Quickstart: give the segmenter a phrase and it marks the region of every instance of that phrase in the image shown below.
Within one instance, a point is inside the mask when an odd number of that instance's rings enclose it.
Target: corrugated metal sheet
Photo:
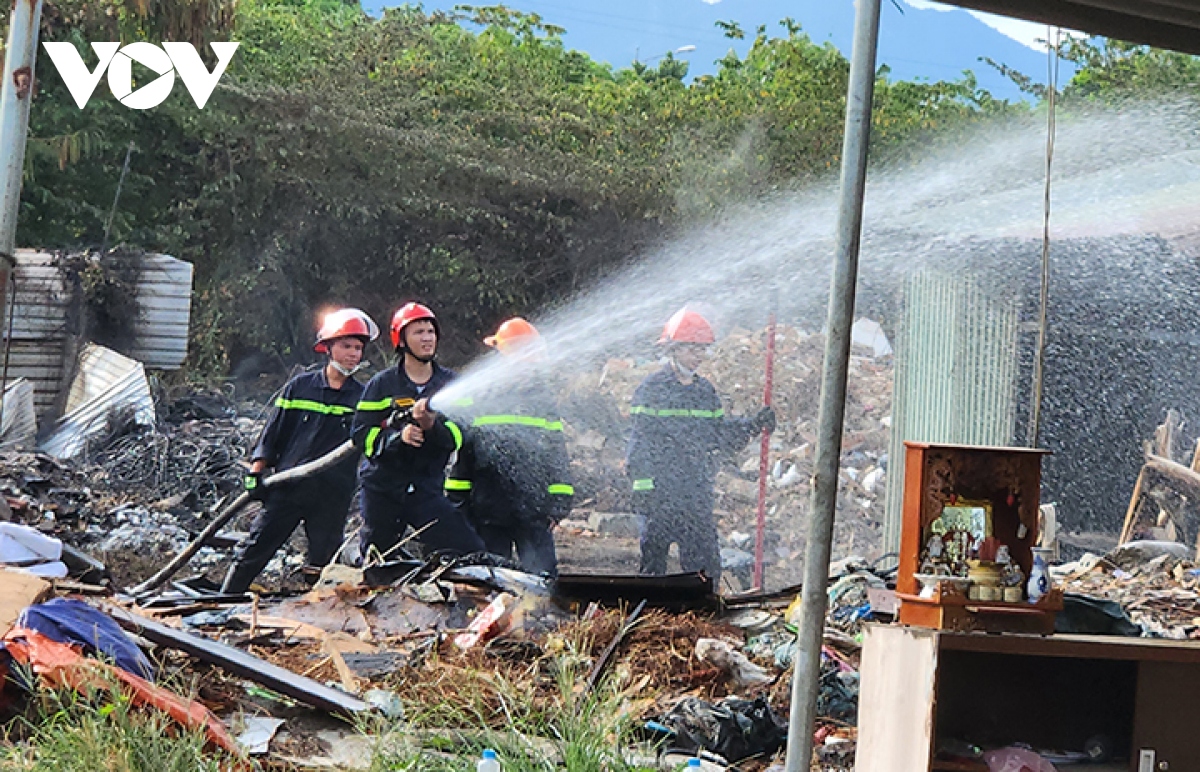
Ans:
[[[52,254],[18,249],[16,256],[16,265],[12,275],[14,292],[12,315],[12,341],[9,352],[8,381],[24,378],[33,386],[35,408],[40,416],[52,409],[62,379],[63,351],[67,328],[67,316],[71,298]]]
[[[889,453],[883,547],[890,552],[898,548],[903,492],[903,441],[997,445],[1008,445],[1014,437],[1017,390],[1018,358],[1017,353],[1018,309],[1015,300],[990,297],[971,279],[923,270],[911,276],[906,285],[895,361],[893,419]]]
[[[192,294],[193,268],[191,264],[166,255],[147,255],[142,258],[141,272],[138,283],[138,319],[134,342],[126,353],[150,368],[171,370],[179,368],[186,358],[190,319],[190,306]]]
[[[34,404],[34,392],[31,382],[22,378],[8,385],[3,391],[3,414],[0,423],[0,449],[25,449],[33,447],[37,431],[36,411]]]
[[[66,415],[56,423],[54,431],[41,445],[41,450],[58,458],[72,458],[85,454],[91,441],[106,438],[114,418],[130,418],[138,424],[153,425],[155,418],[154,407],[143,365],[110,349],[88,343],[80,355],[78,371],[70,389]]]
[[[17,250],[13,284],[14,289],[12,340],[9,355],[8,379],[26,378],[33,387],[35,406],[39,415],[44,416],[51,412],[62,385],[69,316],[73,299],[72,288],[67,285],[54,254],[32,250]],[[164,255],[143,255],[135,258],[115,257],[110,259],[135,259],[139,261],[137,299],[138,315],[133,342],[121,352],[152,368],[175,369],[181,366],[187,354],[193,272],[192,264]]]

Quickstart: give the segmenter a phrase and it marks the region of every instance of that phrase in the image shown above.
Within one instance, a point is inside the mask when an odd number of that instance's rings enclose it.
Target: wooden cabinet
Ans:
[[[1138,756],[1142,748],[1155,752],[1154,772],[1200,769],[1200,733],[1195,730],[1196,715],[1200,714],[1200,643],[1135,638],[957,633],[893,625],[870,625],[866,632],[862,657],[857,772],[917,772],[954,769],[987,771],[985,766],[955,765],[937,761],[937,749],[950,739],[992,747],[1024,742],[1036,748],[1079,752],[1096,734],[1108,737],[1117,756],[1110,763],[1079,766],[1080,772],[1138,772]]]
[[[1006,547],[1013,562],[1027,578],[1033,565],[1033,550],[1038,538],[1041,460],[1046,451],[1023,448],[986,447],[905,442],[905,471],[901,541],[896,591],[900,603],[899,618],[902,623],[940,629],[1052,633],[1055,613],[1061,609],[1061,592],[1052,592],[1037,603],[971,599],[965,590],[941,582],[931,594],[922,595],[917,577],[928,558],[928,545],[943,514],[963,503],[987,510],[981,524],[992,543]]]

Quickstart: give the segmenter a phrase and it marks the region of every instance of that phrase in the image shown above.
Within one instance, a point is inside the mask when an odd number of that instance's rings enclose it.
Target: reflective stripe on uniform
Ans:
[[[375,444],[381,432],[381,427],[372,427],[367,433],[365,441],[365,455],[369,458],[373,457],[375,452]]]
[[[563,431],[563,425],[561,421],[554,421],[536,417],[515,415],[483,415],[475,418],[472,422],[473,427],[501,425],[518,425],[544,429],[548,431]]]
[[[472,481],[468,480],[452,478],[446,478],[444,485],[444,489],[450,491],[464,491],[471,490],[473,486]]]
[[[654,489],[654,483],[653,478],[645,478],[641,479],[635,479],[633,482],[633,491],[645,491]]]
[[[331,405],[309,400],[299,399],[291,400],[280,397],[274,403],[276,407],[286,410],[300,410],[329,415],[348,415],[354,412],[355,408],[342,405]]]
[[[644,415],[658,417],[686,417],[715,419],[724,417],[724,410],[720,408],[713,410],[665,409],[657,409],[641,406],[633,406],[630,410],[630,415]]]
[[[572,485],[568,484],[550,484],[547,489],[548,493],[554,495],[574,495],[574,489]]]
[[[381,400],[371,401],[360,401],[357,405],[357,410],[364,411],[376,411],[388,409],[392,404],[392,398],[386,398]]]
[[[447,420],[445,423],[447,428],[452,435],[455,443],[455,452],[461,449],[463,442],[462,430],[452,421]]]

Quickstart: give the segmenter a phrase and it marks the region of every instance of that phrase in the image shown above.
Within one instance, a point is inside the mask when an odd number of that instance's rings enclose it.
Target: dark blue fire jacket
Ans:
[[[753,421],[747,418],[726,416],[716,390],[708,380],[697,375],[687,386],[680,382],[671,366],[667,365],[646,378],[635,391],[631,407],[632,432],[627,449],[626,466],[635,491],[659,490],[670,495],[698,490],[711,491],[719,459],[722,454],[732,454],[744,446],[754,433]]]
[[[343,444],[349,438],[356,407],[364,392],[364,387],[351,377],[339,389],[331,388],[325,374],[325,367],[298,375],[289,382],[274,402],[274,409],[252,454],[252,460],[262,459],[278,473],[321,457]],[[354,484],[356,461],[352,458],[319,476],[322,481],[340,488],[352,488]]]
[[[557,413],[552,395],[534,384],[524,384],[501,396],[491,395],[481,398],[478,405],[463,406],[465,443],[446,482],[447,495],[465,508],[473,522],[497,526],[528,525],[547,526],[566,517],[570,512],[574,491],[570,476],[570,465],[563,424]]]
[[[442,495],[446,467],[450,456],[462,446],[462,433],[456,424],[439,414],[432,429],[425,433],[424,442],[419,448],[402,443],[398,435],[404,426],[400,424],[386,430],[383,425],[396,409],[404,410],[413,406],[419,399],[432,397],[455,377],[454,372],[435,363],[432,378],[420,387],[409,379],[401,364],[376,374],[368,384],[355,413],[352,432],[353,442],[362,450],[368,461],[362,475],[364,487],[386,492],[403,493],[412,488],[414,493]]]

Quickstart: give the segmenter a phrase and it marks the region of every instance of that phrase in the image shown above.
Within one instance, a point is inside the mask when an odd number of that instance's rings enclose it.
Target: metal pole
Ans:
[[[32,98],[42,0],[15,0],[12,5],[3,76],[0,86],[0,318],[3,318],[3,304],[6,293],[9,273],[14,265],[16,234],[30,106]]]
[[[785,772],[806,772],[810,768],[827,599],[828,574],[835,512],[850,348],[850,336],[853,319],[870,130],[881,0],[857,0],[855,28],[848,90],[835,259],[828,310],[817,447],[814,469],[802,593],[802,617],[797,641]]]
[[[753,588],[760,591],[765,587],[764,574],[765,522],[766,514],[767,482],[769,466],[770,434],[765,427],[761,432],[756,525],[756,535],[753,576]],[[777,301],[773,292],[766,336],[766,353],[763,403],[767,408],[773,404],[773,393],[774,367],[776,344],[776,313]]]
[[[128,145],[121,173],[117,184],[113,203],[108,217],[105,224],[102,242],[99,254],[100,259],[104,258],[108,246],[111,228],[117,211],[121,191],[129,170],[132,151],[136,144],[131,140]]]

